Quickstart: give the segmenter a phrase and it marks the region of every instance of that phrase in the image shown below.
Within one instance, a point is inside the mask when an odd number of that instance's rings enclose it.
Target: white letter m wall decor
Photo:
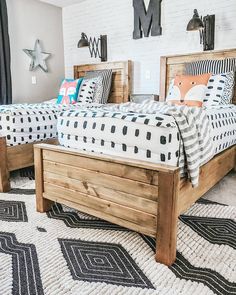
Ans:
[[[151,36],[159,36],[162,34],[161,21],[161,4],[162,0],[150,0],[147,10],[146,8],[144,0],[133,0],[134,14],[134,26],[133,39],[138,39],[142,38],[144,33],[144,37],[149,37],[150,32],[151,32]]]

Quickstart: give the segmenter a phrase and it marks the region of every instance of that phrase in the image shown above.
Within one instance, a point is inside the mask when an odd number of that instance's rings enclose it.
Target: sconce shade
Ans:
[[[78,48],[89,47],[89,43],[87,35],[84,33],[81,34],[81,39],[79,41],[77,46]]]
[[[193,18],[190,20],[187,26],[187,31],[194,31],[199,30],[204,28],[204,25],[202,20],[199,16],[197,9],[195,9],[194,12]]]

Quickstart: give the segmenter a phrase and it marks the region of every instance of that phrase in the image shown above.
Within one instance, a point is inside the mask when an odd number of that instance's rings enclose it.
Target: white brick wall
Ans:
[[[193,14],[193,9],[197,8],[200,14],[204,15],[209,14],[216,14],[216,49],[223,49],[236,47],[236,0],[163,0],[162,5],[162,22],[163,34],[159,37],[151,37],[138,40],[132,40],[133,28],[133,13],[132,0],[87,0],[79,4],[64,8],[63,13],[64,38],[65,56],[65,69],[67,78],[73,76],[73,65],[86,63],[99,62],[99,59],[91,59],[87,48],[78,49],[77,45],[81,32],[85,32],[89,36],[98,36],[102,34],[108,34],[108,55],[109,61],[125,60],[130,59],[134,62],[133,85],[133,93],[159,93],[159,61],[161,55],[193,52],[203,50],[199,43],[199,36],[198,32],[186,32],[186,26]],[[146,79],[146,71],[150,71],[151,75],[150,79]]]

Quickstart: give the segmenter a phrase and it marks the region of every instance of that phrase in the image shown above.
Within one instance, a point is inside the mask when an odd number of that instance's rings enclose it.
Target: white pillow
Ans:
[[[209,80],[207,85],[207,89],[204,100],[203,101],[203,105],[207,107],[221,104],[222,97],[224,92],[227,79],[226,74],[219,74],[215,75],[212,75]]]
[[[231,71],[232,72],[225,73],[227,79],[225,84],[225,88],[222,96],[221,103],[222,104],[228,104],[232,103],[232,100],[234,95],[235,77],[235,72]]]
[[[80,88],[80,90],[78,96],[78,102],[83,103],[92,103],[94,99],[94,94],[96,87],[97,79],[95,78],[91,79],[84,79]]]

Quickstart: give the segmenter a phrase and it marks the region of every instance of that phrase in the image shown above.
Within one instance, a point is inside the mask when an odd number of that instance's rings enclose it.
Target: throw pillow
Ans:
[[[221,102],[223,94],[225,89],[227,78],[226,74],[220,74],[218,75],[212,75],[209,80],[207,85],[207,89],[204,100],[203,99],[204,105],[204,106],[209,107],[207,106],[219,105]]]
[[[180,75],[175,77],[174,82],[174,84],[172,80],[172,88],[171,86],[167,97],[167,101],[176,104],[184,105],[201,107],[203,103],[205,96],[207,88],[207,84],[210,77],[210,74],[206,74],[202,75],[194,76]]]
[[[112,69],[109,69],[107,70],[93,71],[87,72],[85,78],[97,78],[97,82],[94,95],[94,102],[104,104],[108,102],[111,87],[112,79]]]
[[[77,100],[79,89],[83,80],[83,79],[74,80],[72,79],[64,79],[62,83],[60,88],[59,93],[57,100],[57,104],[74,104],[78,101]]]
[[[222,95],[220,104],[228,104],[232,103],[232,101],[235,89],[235,72],[232,71],[225,74],[226,76],[225,88],[224,89],[223,95]]]
[[[92,79],[84,79],[80,88],[79,94],[78,97],[78,101],[81,103],[85,103],[85,104],[94,102],[94,94],[96,86],[97,80],[96,78]]]

